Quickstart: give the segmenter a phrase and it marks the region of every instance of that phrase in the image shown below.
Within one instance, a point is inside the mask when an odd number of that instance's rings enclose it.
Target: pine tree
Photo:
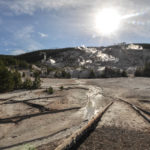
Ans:
[[[13,77],[13,73],[12,75],[11,71],[8,70],[5,66],[1,66],[0,69],[0,92],[5,92],[12,91],[14,89],[15,83]]]
[[[32,81],[30,81],[32,80],[27,78],[24,82],[23,84],[23,88],[26,89],[32,89],[33,85]]]
[[[95,71],[91,70],[89,76],[89,78],[95,78],[96,77],[94,72]]]
[[[13,74],[14,84],[15,82],[14,89],[20,89],[22,86],[21,74],[17,71],[16,70]]]
[[[40,77],[37,76],[37,78],[36,76],[33,82],[33,89],[37,89],[41,87],[41,82]]]

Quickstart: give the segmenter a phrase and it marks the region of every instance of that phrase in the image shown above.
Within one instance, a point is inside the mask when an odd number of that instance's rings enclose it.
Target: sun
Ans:
[[[121,16],[119,15],[118,11],[112,8],[106,8],[104,9],[98,13],[97,13],[95,21],[96,27],[97,32],[98,32],[103,35],[110,35],[116,32],[119,28],[121,20]]]

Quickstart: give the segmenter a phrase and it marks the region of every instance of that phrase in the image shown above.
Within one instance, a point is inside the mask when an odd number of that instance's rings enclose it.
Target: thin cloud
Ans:
[[[44,33],[39,32],[40,37],[44,38],[48,37],[48,35]]]
[[[26,26],[16,32],[14,33],[16,38],[20,39],[24,39],[31,38],[32,34],[34,33],[34,29],[33,26]]]
[[[73,6],[73,7],[77,5],[80,5],[80,2],[75,0],[35,0],[37,1],[33,0],[12,0],[14,1],[10,0],[1,0],[0,3],[1,6],[5,6],[7,7],[14,12],[14,13],[19,15],[20,14],[26,14],[33,15],[35,11],[41,9],[39,10],[44,10],[57,9],[67,7]]]
[[[12,55],[17,55],[25,53],[25,51],[20,49],[18,50],[16,50],[12,51]]]
[[[27,45],[25,47],[25,49],[30,50],[34,50],[39,49],[43,46],[38,42],[36,42],[38,41],[34,39],[34,32],[35,34],[34,27],[32,26],[26,26],[22,28],[17,31],[15,31],[13,32],[15,41],[19,41],[19,44]]]
[[[13,46],[13,47],[21,49],[25,49],[30,50],[43,48],[44,46],[48,48],[53,45],[66,46],[70,45],[71,41],[78,45],[81,41],[89,41],[84,43],[88,45],[90,40],[93,45],[99,43],[103,46],[103,43],[109,43],[119,41],[131,41],[129,40],[137,41],[137,39],[144,41],[149,40],[150,34],[150,13],[149,15],[150,7],[150,0],[100,0],[36,0],[0,0],[0,11],[3,21],[1,30],[7,28],[6,32],[4,33],[6,36],[5,40],[9,42],[12,41],[17,45]],[[94,18],[101,10],[110,7],[118,10],[120,16],[124,16],[124,19],[121,20],[120,28],[116,31],[114,36],[106,38],[100,34],[95,29],[95,22]],[[9,45],[12,46],[12,44],[4,44],[0,41],[3,46],[7,48]],[[21,28],[15,28],[21,24]],[[44,32],[38,32],[44,28]],[[36,24],[36,20],[40,22],[39,24]],[[42,46],[42,41],[44,43]],[[52,35],[51,37],[48,35]]]

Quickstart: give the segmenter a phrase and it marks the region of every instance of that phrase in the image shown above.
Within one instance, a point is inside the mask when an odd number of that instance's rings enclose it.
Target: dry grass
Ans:
[[[60,140],[55,140],[57,141],[53,142],[40,146],[35,149],[39,150],[54,150],[57,146],[61,144],[62,141]]]

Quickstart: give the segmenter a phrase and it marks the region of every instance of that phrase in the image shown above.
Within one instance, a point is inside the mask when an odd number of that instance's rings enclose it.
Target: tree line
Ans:
[[[35,89],[40,88],[41,85],[41,81],[39,76],[38,75],[34,75],[34,80],[28,79],[28,78],[23,81],[20,73],[16,70],[12,70],[3,65],[0,65],[0,93],[7,92],[20,89]]]
[[[12,56],[10,56],[0,55],[0,64],[1,66],[5,66],[16,69],[27,69],[31,68],[31,64],[27,63],[25,60],[21,60],[16,58]]]
[[[150,77],[150,63],[146,63],[144,67],[138,67],[135,72],[135,76],[138,77]]]

